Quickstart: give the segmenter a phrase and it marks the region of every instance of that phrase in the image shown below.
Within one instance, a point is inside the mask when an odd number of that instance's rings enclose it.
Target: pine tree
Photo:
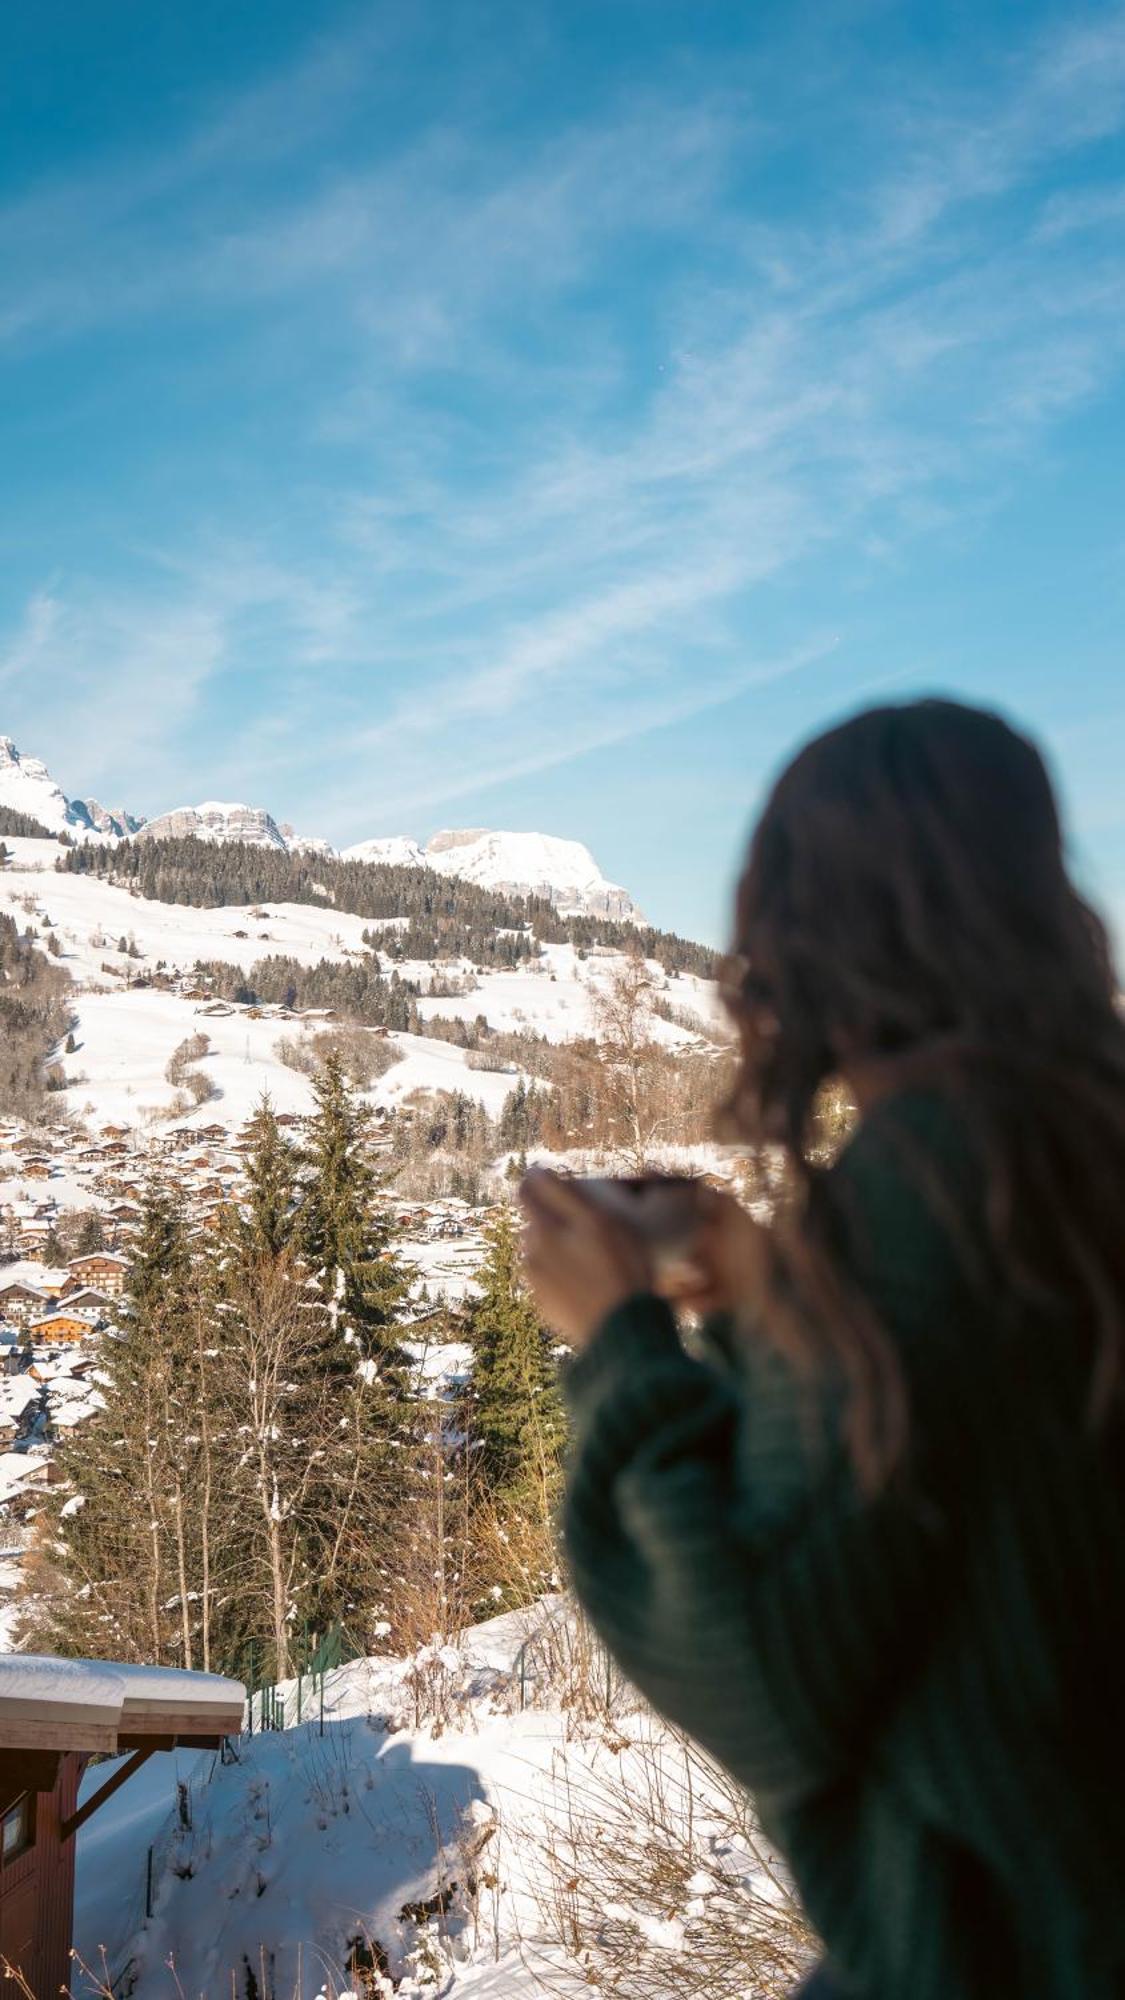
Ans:
[[[75,1255],[93,1254],[105,1248],[105,1228],[102,1217],[96,1209],[89,1209],[82,1214],[80,1221],[75,1244]]]
[[[395,1329],[408,1284],[392,1251],[393,1231],[389,1218],[378,1213],[375,1204],[378,1182],[366,1150],[373,1115],[349,1086],[338,1056],[331,1053],[313,1084],[317,1108],[310,1124],[304,1156],[306,1174],[297,1233],[297,1246],[321,1287],[325,1302],[364,1355],[378,1361],[384,1374],[402,1362]]]
[[[248,1215],[240,1218],[244,1238],[258,1251],[276,1257],[291,1241],[295,1225],[296,1163],[294,1150],[283,1136],[268,1093],[263,1096],[246,1130],[250,1146],[244,1160]]]
[[[103,1337],[100,1355],[103,1407],[59,1448],[59,1465],[81,1505],[56,1514],[36,1567],[51,1579],[43,1604],[31,1606],[30,1633],[47,1639],[54,1650],[193,1664],[194,1538],[197,1526],[193,1498],[195,1433],[190,1346],[193,1270],[183,1223],[167,1191],[155,1183],[148,1191],[118,1326]]]
[[[474,1353],[470,1426],[479,1448],[483,1477],[493,1497],[518,1503],[532,1493],[552,1499],[557,1487],[565,1424],[557,1367],[547,1332],[521,1279],[517,1233],[512,1211],[505,1206],[487,1230],[488,1251],[478,1279],[483,1295],[473,1309],[471,1331]]]
[[[366,1152],[372,1115],[349,1086],[337,1054],[330,1054],[313,1084],[317,1107],[307,1132],[295,1249],[309,1274],[330,1330],[319,1367],[333,1370],[337,1386],[337,1428],[334,1452],[321,1458],[322,1478],[307,1500],[310,1511],[334,1520],[330,1543],[325,1540],[318,1555],[320,1600],[350,1619],[398,1618],[403,1556],[409,1541],[411,1510],[417,1496],[419,1408],[398,1330],[408,1283],[394,1255],[391,1219],[377,1209],[378,1179]]]
[[[141,1330],[160,1324],[165,1333],[172,1319],[184,1310],[190,1273],[190,1254],[183,1219],[168,1187],[156,1179],[147,1188],[125,1288],[122,1322],[125,1329]]]
[[[222,1437],[240,1441],[225,1501],[237,1505],[246,1566],[241,1596],[249,1633],[260,1642],[268,1638],[272,1671],[283,1678],[292,1668],[290,1634],[303,1618],[321,1628],[340,1613],[343,1589],[337,1554],[362,1482],[355,1463],[356,1440],[351,1417],[358,1379],[355,1346],[348,1346],[292,1250],[273,1252],[248,1242],[239,1254],[221,1259],[208,1311],[217,1358]],[[367,1438],[360,1436],[358,1449],[367,1452]]]
[[[528,1603],[558,1583],[555,1529],[565,1423],[554,1355],[521,1279],[517,1235],[511,1210],[503,1209],[490,1228],[488,1253],[479,1277],[484,1293],[472,1312],[471,1333],[475,1352],[466,1424],[474,1466],[471,1501],[474,1585],[480,1614]]]

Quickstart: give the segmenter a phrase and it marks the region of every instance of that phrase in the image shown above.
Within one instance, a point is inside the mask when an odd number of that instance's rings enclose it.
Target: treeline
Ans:
[[[309,967],[284,954],[274,954],[255,962],[248,972],[228,961],[198,961],[195,970],[217,996],[235,1004],[283,1006],[298,1011],[325,1009],[339,1013],[344,1019],[403,1032],[422,1033],[416,1003],[421,989],[417,982],[404,979],[395,971],[384,977],[375,955],[359,960],[321,960]]]
[[[694,1050],[680,1055],[656,1047],[632,1076],[607,1059],[593,1040],[555,1047],[545,1080],[519,1078],[494,1118],[478,1100],[460,1091],[425,1091],[408,1098],[392,1122],[389,1153],[393,1186],[405,1199],[428,1200],[452,1196],[477,1206],[495,1197],[497,1157],[508,1155],[510,1177],[517,1178],[531,1152],[581,1149],[594,1155],[616,1157],[636,1172],[658,1167],[665,1148],[697,1146],[713,1138],[715,1105],[730,1090],[729,1055]]]
[[[0,837],[48,839],[57,839],[56,834],[50,829],[31,815],[23,813],[9,806],[0,804]]]
[[[365,930],[362,934],[364,945],[398,961],[426,961],[455,958],[464,959],[481,968],[514,969],[542,955],[540,940],[529,930],[490,930],[460,917],[438,913],[428,920],[413,915],[406,925],[376,930]]]
[[[530,1601],[546,1585],[563,1425],[551,1344],[520,1285],[514,1230],[502,1214],[493,1225],[480,1298],[466,1328],[477,1358],[471,1381],[447,1404],[427,1398],[419,1355],[428,1330],[408,1301],[409,1281],[371,1163],[366,1114],[333,1059],[316,1082],[316,1110],[301,1152],[289,1145],[267,1103],[253,1122],[245,1202],[229,1209],[219,1235],[188,1236],[174,1190],[154,1184],[147,1195],[119,1327],[104,1337],[98,1367],[104,1406],[58,1449],[63,1482],[52,1490],[30,1558],[21,1641],[69,1655],[118,1657],[245,1674],[250,1658],[280,1679],[293,1671],[299,1634],[342,1622],[367,1650],[410,1646],[456,1629],[496,1603]]]
[[[41,1111],[48,1084],[47,1065],[51,1050],[67,1031],[69,1023],[68,993],[70,985],[69,975],[36,947],[9,915],[0,913],[0,1112],[7,1116],[33,1117]]]
[[[282,851],[240,842],[206,842],[193,837],[149,838],[141,836],[113,846],[78,846],[60,859],[59,866],[71,872],[92,873],[138,891],[146,899],[198,907],[245,906],[290,903],[331,907],[372,921],[406,917],[428,923],[446,919],[480,931],[519,927],[551,914],[551,905],[536,899],[514,899],[429,869],[350,861],[334,857]]]
[[[271,849],[236,842],[210,843],[193,838],[155,839],[142,836],[112,845],[83,844],[67,849],[56,865],[67,872],[90,873],[130,889],[149,900],[200,907],[250,907],[285,902],[332,908],[371,921],[408,920],[397,941],[388,933],[376,941],[387,954],[426,959],[464,957],[482,965],[507,965],[535,955],[543,943],[570,943],[581,949],[640,950],[669,970],[713,976],[716,954],[675,934],[595,916],[562,916],[546,898],[510,896],[427,869],[374,864]]]

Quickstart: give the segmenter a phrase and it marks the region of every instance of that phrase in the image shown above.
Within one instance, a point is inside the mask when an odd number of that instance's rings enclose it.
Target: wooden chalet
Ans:
[[[91,1338],[98,1329],[102,1315],[95,1311],[68,1306],[59,1307],[30,1323],[27,1330],[29,1338],[37,1345],[56,1345],[75,1344]]]
[[[25,1324],[31,1317],[40,1315],[51,1304],[50,1294],[44,1289],[16,1279],[6,1285],[0,1285],[0,1315],[18,1324]]]
[[[0,1978],[0,1997],[56,1994],[70,1990],[76,1832],[153,1755],[184,1747],[215,1749],[241,1730],[246,1693],[241,1684],[211,1674],[14,1654],[0,1658],[0,1956],[14,1968],[14,1978]],[[95,1755],[121,1757],[79,1805],[78,1787],[85,1764]]]
[[[95,1286],[111,1298],[118,1297],[123,1292],[128,1269],[128,1260],[117,1254],[103,1250],[84,1254],[70,1259],[67,1265],[68,1272],[82,1283]]]
[[[100,1315],[108,1315],[113,1304],[110,1296],[99,1288],[83,1283],[80,1279],[70,1278],[59,1295],[59,1304],[68,1309],[87,1309],[95,1311]]]

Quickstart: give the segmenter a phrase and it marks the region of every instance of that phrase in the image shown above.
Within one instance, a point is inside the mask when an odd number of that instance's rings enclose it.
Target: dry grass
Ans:
[[[817,1955],[817,1942],[769,1852],[744,1794],[688,1741],[671,1737],[655,1723],[618,1741],[612,1768],[590,1768],[570,1753],[559,1759],[554,1800],[539,1841],[539,1941],[524,1945],[524,1960],[543,1992],[560,1996],[593,1990],[643,2000],[774,2000],[790,1994]]]

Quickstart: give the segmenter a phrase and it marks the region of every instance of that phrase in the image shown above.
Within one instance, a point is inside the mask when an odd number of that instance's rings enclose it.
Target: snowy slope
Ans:
[[[199,1003],[172,992],[128,985],[129,979],[158,971],[189,973],[197,961],[222,960],[247,968],[269,953],[290,955],[303,964],[364,957],[366,920],[314,906],[275,904],[253,918],[245,908],[196,908],[152,902],[90,876],[55,871],[58,848],[52,841],[11,839],[12,862],[0,875],[0,901],[46,938],[54,936],[75,986],[76,1048],[57,1057],[70,1082],[67,1105],[89,1125],[122,1121],[144,1134],[166,1122],[173,1094],[164,1072],[174,1050],[189,1034],[204,1031],[212,1047],[202,1066],[217,1094],[185,1117],[184,1123],[241,1125],[267,1090],[279,1111],[305,1113],[312,1103],[309,1079],[280,1060],[280,1040],[301,1036],[301,1023],[269,1013],[255,1020],[245,1008],[202,1016]],[[558,1043],[592,1033],[599,992],[619,962],[615,954],[593,953],[582,960],[570,945],[547,946],[541,959],[512,971],[463,971],[467,991],[448,996],[440,990],[454,966],[406,961],[399,971],[423,989],[418,1011],[472,1020],[482,1013],[495,1029],[528,1029]],[[392,1108],[418,1090],[460,1090],[497,1115],[519,1072],[471,1068],[466,1052],[446,1041],[399,1034],[391,1037],[402,1058],[372,1087],[370,1102]],[[654,966],[654,978],[689,1026],[654,1018],[651,1033],[671,1047],[696,1041],[690,1022],[713,1033],[721,1014],[714,985],[686,975],[671,982]],[[120,951],[122,938],[134,945],[136,956]]]
[[[281,1038],[300,1039],[300,1023],[268,1018],[254,1019],[243,1008],[219,1017],[201,1015],[198,1005],[173,994],[143,990],[90,994],[79,997],[76,1053],[62,1058],[63,1068],[75,1079],[67,1101],[90,1126],[118,1122],[141,1127],[159,1125],[173,1094],[164,1072],[175,1047],[191,1033],[206,1032],[212,1048],[198,1066],[215,1084],[216,1095],[175,1122],[205,1126],[216,1119],[234,1129],[252,1115],[265,1091],[278,1111],[302,1114],[313,1110],[310,1078],[284,1064],[277,1052]],[[404,1058],[376,1082],[366,1098],[373,1104],[393,1105],[420,1089],[459,1090],[479,1101],[495,1116],[516,1080],[514,1075],[469,1070],[465,1051],[448,1044],[405,1034],[390,1037]]]
[[[114,949],[121,936],[134,936],[145,961],[190,969],[198,959],[218,958],[246,967],[269,953],[285,953],[305,963],[363,953],[362,932],[379,925],[350,915],[308,905],[271,905],[262,920],[252,919],[245,907],[202,908],[153,902],[91,876],[54,872],[59,849],[50,842],[8,839],[13,863],[0,874],[0,907],[35,902],[28,920],[41,924],[46,916],[57,926],[66,952],[64,963],[75,979],[113,985],[101,967],[114,961]]]
[[[717,1939],[772,1933],[779,1952],[770,1982],[745,1986],[746,2000],[765,2000],[794,1986],[807,1951],[779,1872],[743,1804],[679,1746],[600,1660],[585,1723],[574,1707],[566,1607],[548,1599],[526,1613],[505,1615],[403,1659],[361,1659],[326,1676],[322,1733],[319,1692],[305,1682],[300,1725],[295,1683],[282,1685],[285,1729],[241,1736],[236,1763],[197,1753],[158,1756],[91,1819],[77,1840],[76,1947],[83,1962],[113,1979],[132,1964],[136,2000],[192,2000],[247,1989],[245,1967],[279,2000],[343,1996],[348,1940],[379,1941],[401,2000],[534,2000],[549,1968],[556,1994],[605,1991],[597,1943],[633,1952],[638,1977],[611,1981],[616,1993],[678,1991],[677,1970],[693,1971]],[[576,1831],[581,1842],[598,1828],[613,1841],[605,1887],[588,1881],[563,1899],[572,1923],[593,1909],[589,1957],[565,1960],[552,1898]],[[405,1912],[452,1886],[446,1911],[426,1925]],[[148,1849],[153,1850],[154,1916],[144,1918]],[[578,1864],[588,1870],[598,1850],[580,1845]],[[84,1779],[84,1793],[105,1778],[104,1764]],[[466,1875],[478,1878],[475,1898],[465,1892]],[[74,1994],[93,1991],[79,1976]],[[262,1953],[273,1978],[261,1980]]]
[[[243,908],[198,908],[152,902],[90,876],[54,871],[59,849],[50,841],[12,838],[12,863],[0,875],[0,905],[60,943],[62,964],[76,985],[77,1049],[60,1060],[73,1082],[67,1101],[90,1121],[143,1125],[171,1099],[163,1071],[173,1050],[189,1033],[205,1030],[213,1050],[203,1065],[221,1095],[192,1114],[189,1122],[240,1124],[267,1088],[279,1110],[306,1111],[312,1101],[307,1078],[282,1064],[276,1052],[280,1038],[300,1033],[299,1024],[271,1018],[251,1019],[246,1010],[201,1018],[195,1003],[171,993],[127,986],[129,977],[163,968],[187,973],[199,960],[224,960],[248,969],[266,954],[286,954],[306,965],[367,955],[362,939],[370,921],[311,905],[275,904],[255,919]],[[520,970],[481,972],[464,994],[421,999],[420,1012],[473,1019],[480,1013],[497,1029],[527,1028],[560,1042],[591,1033],[597,994],[617,962],[611,953],[580,960],[571,946],[548,946],[542,959]],[[375,1084],[371,1101],[393,1106],[415,1089],[461,1089],[497,1113],[516,1074],[470,1069],[465,1052],[446,1042],[403,1035],[394,1037],[404,1059]],[[720,1014],[714,987],[686,975],[666,987],[678,1006],[710,1026]],[[452,968],[405,961],[400,972],[425,988]],[[671,1046],[692,1041],[691,1030],[657,1019],[652,1032]],[[120,952],[120,939],[133,940],[137,957]]]

